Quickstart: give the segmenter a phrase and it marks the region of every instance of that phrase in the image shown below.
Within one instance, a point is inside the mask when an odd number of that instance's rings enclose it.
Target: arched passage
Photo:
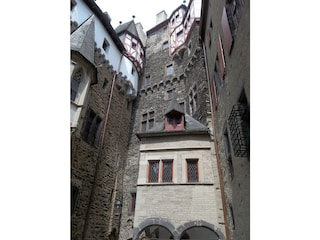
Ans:
[[[198,240],[224,240],[225,238],[223,233],[215,226],[214,225],[204,221],[199,220],[201,221],[194,221],[188,222],[182,225],[176,230],[178,237],[177,239],[182,240],[186,240],[188,239],[193,240],[197,239]]]
[[[168,220],[157,218],[149,218],[140,223],[138,227],[134,229],[134,239],[177,239],[173,232],[175,231],[174,227]]]
[[[188,239],[193,240],[191,239],[204,240],[218,240],[220,239],[217,233],[216,233],[212,230],[206,227],[192,227],[183,232],[180,239],[182,240],[186,240]]]

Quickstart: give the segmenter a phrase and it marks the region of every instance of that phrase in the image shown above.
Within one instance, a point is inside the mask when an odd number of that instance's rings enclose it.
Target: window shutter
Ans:
[[[230,52],[232,45],[233,41],[229,24],[225,7],[224,6],[223,10],[221,22],[222,29],[224,37],[224,41],[226,48],[227,55],[228,54],[230,54]]]
[[[220,66],[221,78],[224,79],[225,69],[225,60],[222,46],[221,39],[220,35],[218,36],[219,40],[218,38],[218,44],[217,48],[219,64]]]

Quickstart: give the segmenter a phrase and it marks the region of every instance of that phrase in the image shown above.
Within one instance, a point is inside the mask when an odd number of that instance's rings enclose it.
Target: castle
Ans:
[[[71,150],[71,239],[204,239],[249,239],[250,173],[250,108],[249,21],[250,14],[249,1],[239,0],[224,1],[192,0],[187,5],[181,4],[169,15],[164,11],[157,13],[155,26],[144,33],[141,23],[136,23],[132,20],[113,28],[109,14],[102,11],[93,0],[71,0],[71,32],[70,36],[71,66],[70,78],[71,84],[70,104]]]

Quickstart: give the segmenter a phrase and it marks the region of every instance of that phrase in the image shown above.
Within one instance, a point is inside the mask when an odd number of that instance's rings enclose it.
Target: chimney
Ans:
[[[160,12],[156,15],[156,25],[157,25],[162,22],[166,20],[167,19],[167,15],[165,11],[164,10]]]
[[[146,34],[144,33],[142,24],[140,22],[136,24],[136,28],[140,39],[143,45],[144,48],[146,44]]]

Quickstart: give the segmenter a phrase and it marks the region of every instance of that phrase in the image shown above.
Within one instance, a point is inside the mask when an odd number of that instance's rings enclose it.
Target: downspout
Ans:
[[[92,203],[93,203],[93,197],[96,189],[98,174],[98,170],[99,168],[101,155],[105,140],[105,136],[110,112],[111,104],[115,82],[117,76],[119,71],[123,56],[121,54],[121,58],[119,63],[118,70],[113,76],[111,89],[110,92],[108,104],[107,109],[105,116],[103,129],[102,130],[102,134],[101,134],[99,147],[95,172],[94,178],[93,187],[90,194],[89,202],[87,210],[86,215],[84,226],[83,235],[82,239],[85,240],[87,236],[88,229],[89,215]]]
[[[211,114],[213,130],[214,138],[214,143],[216,155],[218,170],[219,180],[221,192],[221,195],[223,207],[224,220],[225,224],[226,240],[230,240],[230,236],[227,218],[227,212],[225,196],[223,181],[222,171],[221,168],[221,164],[218,150],[216,128],[215,119],[213,114],[214,110],[212,99],[212,94],[210,84],[210,79],[208,69],[206,52],[206,48],[204,42],[202,41],[204,55],[206,71],[209,93],[210,102]]]

